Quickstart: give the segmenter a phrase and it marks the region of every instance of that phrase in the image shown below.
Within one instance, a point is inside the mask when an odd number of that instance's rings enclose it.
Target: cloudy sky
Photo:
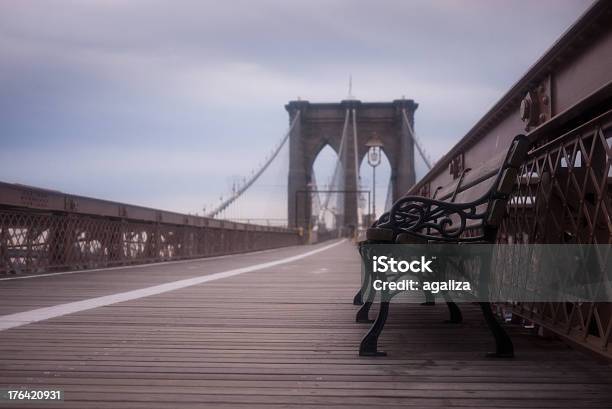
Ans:
[[[471,127],[590,4],[590,0],[493,1],[489,0],[441,1],[400,0],[392,1],[315,0],[175,1],[135,0],[43,1],[0,1],[0,180],[38,186],[67,192],[192,213],[218,202],[221,195],[227,196],[233,182],[250,173],[285,133],[288,121],[284,103],[298,97],[316,102],[345,99],[349,74],[353,76],[353,94],[362,101],[388,101],[406,96],[420,103],[416,116],[416,131],[433,160],[438,158]],[[256,210],[241,204],[231,217],[285,217],[282,193],[286,188],[286,150],[248,198]],[[318,179],[325,178],[326,164],[322,164]],[[424,175],[424,165],[417,163],[418,175]],[[369,170],[363,184],[369,184]]]

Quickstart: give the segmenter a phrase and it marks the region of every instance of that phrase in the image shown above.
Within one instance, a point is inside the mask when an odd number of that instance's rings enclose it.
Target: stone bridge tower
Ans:
[[[418,105],[412,100],[397,100],[386,103],[346,100],[339,103],[311,103],[305,100],[290,101],[286,106],[291,122],[300,111],[300,117],[291,132],[289,140],[290,151],[288,185],[288,222],[290,226],[308,228],[311,220],[312,212],[310,196],[307,192],[311,185],[314,162],[318,154],[326,145],[330,145],[340,157],[341,138],[347,110],[354,110],[357,133],[357,158],[355,158],[352,117],[348,122],[347,139],[351,143],[345,143],[343,158],[345,195],[344,200],[344,227],[351,228],[358,225],[357,192],[355,173],[367,153],[366,142],[376,133],[384,145],[382,149],[390,162],[392,191],[394,201],[407,191],[415,182],[414,145],[402,115],[404,109],[414,130],[414,113]]]

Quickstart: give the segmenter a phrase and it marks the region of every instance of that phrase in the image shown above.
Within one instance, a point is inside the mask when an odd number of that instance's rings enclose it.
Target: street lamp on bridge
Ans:
[[[374,133],[372,137],[365,145],[369,148],[367,157],[368,161],[368,164],[372,167],[373,171],[372,192],[373,192],[372,209],[372,218],[375,219],[376,217],[376,195],[375,191],[376,187],[375,170],[377,166],[381,163],[381,149],[384,145],[376,133]]]

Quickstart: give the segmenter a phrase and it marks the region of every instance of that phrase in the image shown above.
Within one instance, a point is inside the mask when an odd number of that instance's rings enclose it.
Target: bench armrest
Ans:
[[[513,140],[499,169],[496,177],[490,189],[481,196],[469,202],[459,203],[444,201],[418,196],[405,196],[394,203],[390,211],[378,220],[373,228],[385,231],[385,236],[392,236],[391,241],[396,240],[399,234],[419,240],[450,242],[470,242],[486,240],[492,240],[490,234],[498,225],[505,212],[507,202],[518,177],[518,170],[526,157],[531,145],[530,139],[523,135],[517,135]],[[476,236],[462,237],[468,225],[469,220],[479,222],[481,226],[490,228]]]
[[[479,206],[488,202],[490,196],[486,195],[475,201],[467,203],[455,203],[436,200],[418,196],[407,196],[400,199],[393,205],[387,221],[379,224],[375,227],[393,230],[396,235],[405,233],[416,238],[431,241],[458,241],[466,229],[468,220],[484,221],[487,214],[487,208],[479,210]],[[482,237],[465,238],[465,241],[473,241],[482,240]]]

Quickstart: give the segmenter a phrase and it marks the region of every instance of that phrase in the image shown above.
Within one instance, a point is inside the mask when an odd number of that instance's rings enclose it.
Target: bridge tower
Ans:
[[[392,197],[394,201],[407,191],[415,183],[414,144],[410,134],[410,129],[403,118],[404,111],[413,130],[414,128],[414,113],[418,105],[412,100],[401,99],[390,102],[362,102],[358,100],[345,100],[338,103],[312,103],[302,100],[290,101],[285,107],[289,114],[291,124],[299,112],[299,117],[289,136],[288,216],[289,226],[307,228],[312,218],[312,210],[311,195],[307,193],[312,187],[313,175],[313,164],[319,152],[328,144],[344,159],[342,164],[344,179],[344,227],[351,228],[358,225],[357,193],[356,173],[368,150],[365,143],[376,133],[384,145],[382,149],[390,162],[391,172]],[[346,122],[348,126],[345,132],[347,137],[340,153],[343,132]],[[346,121],[347,112],[354,116]]]

